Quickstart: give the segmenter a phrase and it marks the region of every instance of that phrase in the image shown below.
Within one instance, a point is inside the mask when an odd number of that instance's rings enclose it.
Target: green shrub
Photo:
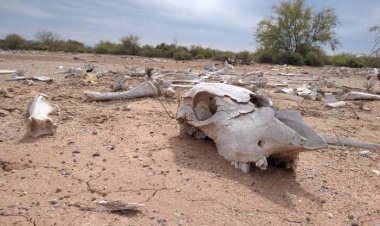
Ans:
[[[234,58],[234,53],[229,51],[220,51],[217,50],[216,49],[215,54],[212,58],[213,60],[218,61],[224,61],[228,60],[232,58]]]
[[[304,60],[302,55],[297,53],[291,52],[282,52],[280,53],[275,55],[274,58],[274,63],[277,64],[282,64],[299,65],[304,65]]]
[[[26,40],[21,36],[17,34],[8,34],[5,38],[3,42],[4,49],[11,49],[9,50],[21,49],[25,48]]]
[[[242,64],[249,65],[253,63],[254,59],[253,53],[252,55],[249,51],[242,51],[236,54],[235,55],[236,60],[240,61]]]
[[[330,58],[331,63],[336,66],[340,66],[357,68],[361,68],[364,66],[365,62],[365,58],[363,57],[359,57],[353,54],[347,53],[343,53],[341,54],[335,55]]]
[[[95,53],[104,54],[114,54],[119,52],[119,49],[118,44],[108,41],[102,41],[102,40],[100,41],[95,46],[94,51]]]
[[[274,55],[275,57],[274,51],[266,49],[258,49],[254,54],[254,58],[255,62],[260,63],[274,63]]]
[[[174,51],[173,58],[176,60],[191,60],[192,58],[191,54],[188,50],[187,48],[183,47],[179,47]]]
[[[321,66],[325,65],[326,61],[326,57],[323,53],[319,52],[309,52],[306,56],[304,61],[306,65],[313,66],[321,67]]]

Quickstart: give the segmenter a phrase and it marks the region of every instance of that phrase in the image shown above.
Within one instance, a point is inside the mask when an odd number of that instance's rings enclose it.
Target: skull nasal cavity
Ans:
[[[215,102],[214,96],[207,92],[200,92],[194,96],[193,103],[193,109],[197,120],[202,121],[206,120],[213,116],[216,113],[217,109]]]

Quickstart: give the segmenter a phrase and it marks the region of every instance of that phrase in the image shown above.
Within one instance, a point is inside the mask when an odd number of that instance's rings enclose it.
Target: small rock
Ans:
[[[48,202],[52,205],[56,205],[58,203],[58,199],[53,199]]]
[[[363,150],[359,152],[359,155],[363,157],[368,157],[371,152],[368,150]]]
[[[123,106],[123,111],[130,111],[131,110],[131,106],[129,105],[125,105],[127,106]]]
[[[71,152],[74,154],[79,154],[81,152],[79,150],[75,150]]]
[[[181,192],[181,189],[180,188],[176,188],[175,191],[176,192]]]
[[[62,192],[62,189],[61,188],[57,188],[55,192],[57,193]]]
[[[357,220],[353,219],[352,221],[351,219],[351,226],[359,226],[359,224]]]
[[[107,144],[107,149],[110,150],[114,150],[115,149],[115,145],[111,144],[109,144],[108,146]]]
[[[92,135],[97,135],[97,131],[92,131]]]
[[[93,157],[97,157],[101,155],[100,154],[99,152],[96,152],[92,154]]]
[[[331,219],[333,218],[333,214],[329,212],[325,214]]]

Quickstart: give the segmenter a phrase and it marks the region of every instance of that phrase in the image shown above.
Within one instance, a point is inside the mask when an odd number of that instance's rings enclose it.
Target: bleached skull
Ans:
[[[324,140],[313,130],[304,123],[300,114],[296,112],[275,110],[269,101],[263,97],[255,94],[244,88],[226,84],[208,83],[200,83],[187,92],[184,96],[178,109],[177,116],[178,121],[181,126],[181,133],[186,133],[197,138],[202,138],[209,137],[214,141],[220,154],[238,168],[245,172],[249,172],[251,163],[256,163],[254,164],[264,171],[268,165],[268,158],[273,159],[275,164],[284,163],[288,167],[294,167],[298,157],[298,153],[302,151],[319,149],[327,146]]]

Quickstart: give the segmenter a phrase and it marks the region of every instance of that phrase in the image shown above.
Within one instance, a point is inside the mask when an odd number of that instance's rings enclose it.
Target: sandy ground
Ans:
[[[47,75],[56,79],[50,85],[39,81],[31,87],[21,81],[4,81],[12,75],[0,75],[0,129],[0,225],[376,225],[380,225],[380,176],[370,170],[380,170],[380,150],[370,152],[369,156],[360,156],[358,148],[343,148],[334,146],[314,152],[301,153],[297,169],[293,171],[272,167],[265,171],[254,169],[247,175],[237,170],[219,155],[212,141],[205,141],[179,135],[179,127],[176,120],[170,118],[156,98],[148,98],[100,103],[83,101],[84,90],[109,90],[113,77],[102,77],[96,85],[83,86],[78,78],[65,78],[60,74],[54,74],[57,66],[72,67],[83,67],[90,61],[94,62],[97,71],[105,70],[124,71],[126,66],[201,70],[207,61],[176,62],[171,60],[99,55],[80,55],[84,60],[74,60],[72,54],[38,53],[3,53],[0,57],[0,69],[25,69],[32,75]],[[273,99],[274,104],[281,108],[301,111],[306,122],[317,131],[323,134],[336,134],[362,140],[380,143],[380,102],[351,102],[352,108],[326,109],[320,101],[305,100],[300,106],[290,101]],[[52,102],[60,107],[60,114],[51,116],[59,127],[54,135],[23,139],[25,131],[24,113],[28,103],[40,92],[47,94]],[[115,213],[103,212],[93,208],[101,199],[145,204],[138,212]],[[360,87],[364,80],[364,76],[350,75],[331,78],[337,83]],[[161,101],[171,113],[175,114],[179,99],[160,97]],[[271,65],[236,66],[237,71],[267,70]],[[303,67],[304,72],[325,74],[329,69]],[[359,109],[362,103],[372,111],[366,111]],[[133,84],[142,82],[134,79]]]

